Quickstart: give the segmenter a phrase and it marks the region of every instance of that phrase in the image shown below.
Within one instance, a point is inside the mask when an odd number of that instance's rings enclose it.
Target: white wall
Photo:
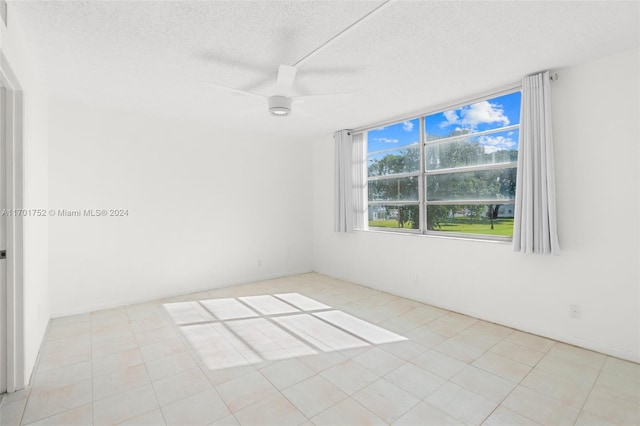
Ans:
[[[48,193],[47,171],[48,163],[47,94],[38,73],[39,67],[35,60],[30,47],[25,43],[17,16],[9,3],[9,18],[7,27],[0,23],[0,48],[17,78],[23,93],[23,111],[24,205],[24,209],[47,209]],[[24,281],[23,285],[24,343],[24,365],[25,379],[29,380],[49,319],[48,252],[48,219],[44,217],[24,217]]]
[[[333,232],[333,140],[318,140],[314,145],[314,270],[323,273],[495,322],[635,361],[640,361],[639,208],[639,50],[634,50],[558,72],[560,81],[552,83],[553,109],[560,242],[563,250],[559,257],[527,256],[513,253],[510,245],[439,238],[367,232],[339,234]],[[582,319],[569,318],[569,304],[581,305]],[[412,283],[413,274],[418,274],[418,283]]]
[[[251,132],[251,127],[234,133],[199,124],[175,121],[50,100],[50,149],[49,153],[50,205],[52,209],[128,209],[129,217],[55,217],[50,220],[50,275],[52,315],[59,316],[182,294],[241,282],[310,271],[312,263],[311,244],[311,171],[308,163],[299,159],[311,158],[311,146],[289,138],[267,137]]]

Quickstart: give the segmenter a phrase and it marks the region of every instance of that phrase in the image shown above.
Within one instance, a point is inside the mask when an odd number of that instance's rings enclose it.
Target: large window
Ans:
[[[391,230],[406,232],[476,236],[499,239],[510,239],[513,233],[514,205],[519,134],[520,91],[503,95],[365,132],[367,160],[368,206],[368,225],[370,229]]]

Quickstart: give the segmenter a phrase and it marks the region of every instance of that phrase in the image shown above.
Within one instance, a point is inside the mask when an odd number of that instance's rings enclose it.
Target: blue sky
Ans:
[[[414,119],[382,128],[369,131],[367,136],[368,152],[376,151],[394,148],[398,148],[415,143],[419,143],[420,138],[419,133],[419,119]]]
[[[502,127],[519,123],[520,107],[520,91],[510,94],[490,99],[460,108],[439,113],[428,116],[426,120],[426,129],[429,139],[436,137],[441,138],[449,136],[453,131],[465,129],[472,133]],[[368,152],[394,148],[399,148],[419,141],[419,118],[368,132]],[[518,131],[511,131],[478,137],[475,141],[484,147],[488,153],[503,149],[516,149],[518,144]]]

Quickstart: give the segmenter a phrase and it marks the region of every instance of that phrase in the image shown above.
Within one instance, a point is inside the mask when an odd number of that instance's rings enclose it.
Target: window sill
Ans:
[[[512,244],[512,238],[506,237],[495,237],[473,234],[459,234],[439,232],[430,232],[425,234],[418,230],[406,230],[402,231],[389,229],[377,229],[358,230],[354,231],[359,232],[382,234],[404,235],[439,239],[454,240],[468,241],[489,243],[508,244]]]

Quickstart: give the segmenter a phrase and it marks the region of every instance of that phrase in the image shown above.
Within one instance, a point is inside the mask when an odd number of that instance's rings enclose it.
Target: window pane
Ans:
[[[369,201],[418,201],[418,176],[413,176],[411,177],[385,179],[368,182],[368,196]]]
[[[427,205],[427,230],[446,232],[450,232],[499,236],[512,237],[513,231],[514,204],[494,204],[492,205]]]
[[[367,152],[370,153],[388,149],[399,148],[418,143],[420,139],[419,132],[419,119],[415,119],[369,131],[367,133]]]
[[[419,206],[417,205],[369,205],[368,210],[368,219],[369,227],[399,228],[404,229],[419,229]]]
[[[368,176],[378,176],[402,173],[417,172],[420,166],[419,144],[409,148],[400,150],[375,154],[368,156]]]
[[[519,129],[471,137],[461,140],[431,144],[426,147],[426,170],[432,170],[468,166],[505,163],[517,161],[519,134]]]
[[[460,108],[431,115],[425,118],[426,141],[427,141],[501,128],[510,125],[519,124],[520,108],[520,91],[464,106]]]
[[[427,201],[484,200],[515,199],[516,173],[516,168],[458,173],[450,173],[439,175],[430,175],[426,177]]]

